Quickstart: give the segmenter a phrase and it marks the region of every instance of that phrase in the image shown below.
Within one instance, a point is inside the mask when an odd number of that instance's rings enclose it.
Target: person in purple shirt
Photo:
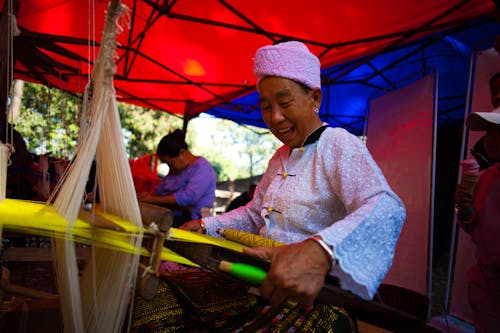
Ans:
[[[138,194],[139,201],[147,203],[159,205],[171,209],[174,216],[174,222],[173,227],[177,227],[187,221],[200,218],[201,214],[202,208],[212,208],[215,200],[216,179],[216,175],[210,162],[203,157],[193,155],[188,149],[185,140],[185,133],[178,129],[161,138],[157,148],[157,153],[159,160],[169,166],[169,172],[159,185],[155,188],[153,193],[142,193]]]

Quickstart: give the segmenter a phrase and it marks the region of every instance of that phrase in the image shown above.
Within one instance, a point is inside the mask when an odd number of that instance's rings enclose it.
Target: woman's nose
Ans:
[[[278,106],[273,106],[271,115],[271,119],[273,123],[278,123],[284,120],[285,118],[280,107]]]

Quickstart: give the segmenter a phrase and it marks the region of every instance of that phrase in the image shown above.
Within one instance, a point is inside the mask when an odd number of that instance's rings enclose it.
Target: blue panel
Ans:
[[[324,98],[320,113],[323,120],[334,126],[344,127],[351,132],[360,135],[363,131],[365,115],[369,99],[404,86],[422,77],[431,71],[435,71],[439,74],[438,123],[462,120],[464,112],[471,54],[480,49],[492,47],[495,36],[500,35],[500,24],[490,20],[478,22],[471,22],[467,27],[438,33],[425,38],[402,45],[369,59],[362,59],[323,70],[323,90]],[[241,123],[261,127],[266,127],[261,118],[258,103],[258,94],[254,92],[233,101],[232,105],[221,105],[206,112],[211,115]]]

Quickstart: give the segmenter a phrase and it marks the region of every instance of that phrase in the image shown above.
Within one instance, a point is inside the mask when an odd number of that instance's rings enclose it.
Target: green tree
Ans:
[[[271,155],[280,144],[268,130],[247,126],[241,126],[231,121],[213,118],[199,117],[189,122],[186,140],[191,151],[206,158],[211,162],[220,181],[231,179],[245,178],[262,174]],[[15,122],[16,128],[26,140],[29,152],[38,154],[50,152],[54,158],[72,158],[76,151],[79,129],[79,118],[82,101],[80,96],[67,93],[60,90],[33,83],[25,83],[20,118]],[[174,129],[182,127],[182,118],[165,112],[156,111],[125,103],[118,103],[118,107],[127,151],[130,159],[154,152],[160,139]]]
[[[229,134],[234,141],[239,145],[239,156],[243,159],[248,161],[247,166],[249,177],[252,177],[263,173],[267,166],[268,161],[274,152],[281,144],[269,130],[265,131],[261,129],[250,126],[243,126],[239,125],[239,130],[229,132]]]
[[[79,129],[80,110],[82,102],[80,96],[70,94],[54,88],[51,89],[42,85],[27,82],[24,87],[22,106],[19,119],[15,121],[17,130],[22,134],[27,143],[28,150],[35,154],[51,153],[53,157],[66,158],[72,158],[76,151]],[[182,126],[182,119],[164,112],[150,110],[137,106],[118,102],[118,107],[128,155],[131,159],[155,151],[158,141],[173,128],[178,128]]]
[[[130,158],[140,157],[147,153],[151,153],[155,151],[158,143],[164,135],[177,128],[182,128],[182,119],[176,116],[160,111],[156,111],[129,104],[119,103],[119,112],[127,148]]]
[[[76,147],[79,129],[78,119],[79,111],[79,103],[77,97],[66,93],[57,89],[50,89],[42,85],[28,83],[24,85],[23,98],[19,119],[15,122],[16,128],[24,137],[27,143],[28,150],[37,154],[42,154],[50,152],[55,157],[68,157],[74,154]]]
[[[230,179],[248,178],[264,173],[268,161],[280,143],[268,130],[251,126],[244,126],[228,120],[218,119],[213,118],[205,119],[195,118],[190,123],[191,129],[188,133],[196,132],[202,139],[198,140],[194,143],[193,150],[199,154],[205,156],[212,164],[217,173],[219,182]],[[203,135],[207,130],[210,134]],[[207,127],[208,122],[213,124]]]

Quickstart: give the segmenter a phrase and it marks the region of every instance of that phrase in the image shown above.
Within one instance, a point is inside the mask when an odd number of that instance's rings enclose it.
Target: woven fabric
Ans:
[[[166,282],[160,281],[156,296],[153,300],[146,300],[139,296],[134,301],[134,308],[132,312],[132,333],[155,332],[182,332],[185,328],[185,313],[173,289]]]
[[[264,332],[269,333],[292,332],[343,333],[356,333],[355,326],[346,311],[341,307],[318,304],[305,310],[282,308],[273,308],[268,305],[262,306],[260,310],[253,319],[243,324],[242,327],[234,331],[236,333],[253,333]]]
[[[352,333],[356,332],[355,327],[346,311],[342,308],[320,304],[302,311],[297,309],[277,308],[272,308],[262,299],[248,293],[243,283],[226,278],[224,275],[202,270],[195,272],[191,270],[186,272],[182,271],[160,275],[163,281],[154,300],[147,301],[140,298],[136,299],[133,315],[133,333],[154,332],[239,332],[247,333],[254,332],[317,332]]]
[[[186,311],[187,318],[192,325],[208,329],[224,329],[228,330],[238,326],[241,320],[241,316],[249,312],[254,311],[257,304],[257,297],[248,293],[244,285],[240,282],[228,279],[223,275],[208,271],[200,271],[183,274],[178,274],[174,273],[161,276],[176,288],[180,299]]]

